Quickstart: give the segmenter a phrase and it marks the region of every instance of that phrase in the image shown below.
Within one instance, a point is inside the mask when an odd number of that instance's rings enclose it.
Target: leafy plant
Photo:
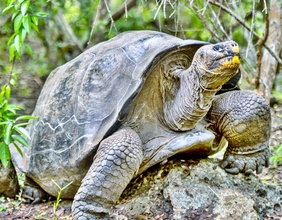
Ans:
[[[0,205],[0,212],[3,211],[5,211],[7,209],[6,206],[2,205]]]
[[[273,155],[271,156],[270,161],[273,163],[274,167],[277,167],[280,162],[281,164],[282,160],[282,144],[280,144],[274,151]]]
[[[21,149],[18,144],[19,143],[25,147],[29,146],[27,141],[30,137],[27,131],[24,127],[30,123],[26,120],[34,119],[38,119],[36,117],[28,115],[21,115],[17,113],[18,110],[22,110],[23,108],[17,105],[13,105],[9,103],[10,99],[10,93],[11,91],[10,86],[5,84],[1,89],[0,98],[0,129],[1,133],[0,134],[0,160],[4,167],[9,166],[11,157],[9,145],[13,144],[21,155],[23,156]]]
[[[14,58],[20,59],[22,52],[23,46],[30,55],[33,56],[33,52],[30,46],[25,43],[26,36],[31,34],[31,31],[34,30],[39,33],[38,26],[38,21],[40,17],[45,17],[48,15],[43,12],[39,12],[33,13],[30,4],[30,0],[9,0],[6,8],[1,13],[6,13],[13,10],[12,18],[14,33],[9,39],[7,44],[10,48],[10,61],[14,60]]]
[[[71,182],[66,185],[67,186],[61,187],[53,180],[52,180],[54,184],[58,187],[59,191],[58,190],[58,195],[54,204],[53,211],[56,216],[56,212],[61,201],[61,198],[60,197],[63,190],[64,190],[72,184],[72,182]],[[56,218],[58,217],[54,217],[54,220],[58,219]]]
[[[46,216],[46,212],[44,212],[40,214],[36,216],[35,215],[35,219],[46,219],[48,218],[44,216]]]
[[[5,198],[6,197],[2,196],[0,198],[0,212],[5,211],[7,209],[5,205],[1,205],[1,203],[5,202]]]
[[[276,99],[278,99],[276,100],[280,103],[282,103],[282,92],[276,91],[272,91],[272,96]]]
[[[273,163],[274,167],[277,167],[281,162],[282,164],[282,144],[278,145],[274,150],[273,148],[273,154],[270,158],[270,162]],[[282,114],[280,115],[278,116],[282,118]]]
[[[39,17],[45,17],[46,13],[41,12],[33,13],[30,4],[30,0],[8,0],[7,5],[2,12],[3,14],[10,12],[12,13],[12,21],[14,29],[14,33],[9,39],[7,44],[9,47],[9,53],[10,59],[13,63],[10,71],[8,84],[4,84],[1,89],[0,96],[0,160],[4,167],[9,166],[11,158],[10,145],[13,144],[22,157],[23,155],[22,151],[18,144],[20,144],[25,147],[28,147],[27,139],[30,139],[28,132],[24,127],[30,123],[26,120],[37,119],[36,117],[29,115],[21,115],[16,111],[24,110],[22,106],[10,104],[11,85],[16,86],[16,80],[18,76],[13,70],[15,59],[20,59],[22,52],[22,48],[25,47],[26,51],[33,57],[33,53],[31,47],[25,43],[26,36],[31,34],[32,29],[39,33],[38,24]]]

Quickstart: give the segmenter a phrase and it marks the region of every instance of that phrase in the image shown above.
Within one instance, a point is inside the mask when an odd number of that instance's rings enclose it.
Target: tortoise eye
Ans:
[[[215,45],[213,48],[214,51],[218,52],[222,53],[220,52],[223,52],[224,49],[222,45]]]

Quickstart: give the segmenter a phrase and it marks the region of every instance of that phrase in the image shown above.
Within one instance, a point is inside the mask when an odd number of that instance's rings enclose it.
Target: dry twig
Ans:
[[[198,16],[204,25],[215,38],[220,41],[222,40],[219,35],[218,35],[216,31],[215,31],[211,28],[210,27],[208,22],[203,15],[204,14],[200,12],[202,11],[194,4],[193,3],[192,1],[190,4],[191,6],[196,12]]]

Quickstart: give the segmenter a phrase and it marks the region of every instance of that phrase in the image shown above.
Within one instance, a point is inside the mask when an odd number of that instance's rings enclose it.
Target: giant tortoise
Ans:
[[[238,43],[231,41],[214,44],[193,40],[184,40],[162,33],[150,31],[124,32],[110,40],[96,45],[69,62],[55,69],[49,76],[39,98],[33,114],[41,119],[33,122],[28,128],[31,136],[30,147],[24,158],[16,156],[17,165],[26,175],[26,195],[41,197],[39,192],[44,192],[57,197],[58,189],[56,184],[62,187],[71,184],[61,193],[61,198],[75,198],[72,207],[74,219],[92,219],[106,217],[108,213],[132,178],[154,165],[176,154],[182,153],[200,155],[210,155],[220,150],[224,142],[229,143],[221,165],[227,172],[235,174],[241,173],[261,172],[263,166],[267,166],[269,157],[268,142],[270,134],[270,111],[267,102],[254,92],[239,90],[237,84],[240,61]]]

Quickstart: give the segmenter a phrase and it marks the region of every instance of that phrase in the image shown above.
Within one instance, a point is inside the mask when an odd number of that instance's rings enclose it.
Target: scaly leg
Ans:
[[[232,91],[217,96],[213,102],[212,107],[206,116],[207,121],[211,123],[210,127],[219,137],[224,136],[228,142],[228,147],[221,165],[227,172],[235,174],[241,172],[249,174],[253,171],[261,174],[263,166],[268,166],[269,156],[268,141],[270,136],[271,124],[270,107],[264,99],[256,93],[248,91]]]
[[[138,134],[133,130],[129,128],[124,128],[119,130],[109,137],[102,141],[94,158],[94,160],[79,189],[75,196],[72,207],[74,219],[80,220],[93,219],[108,219],[107,214],[112,206],[114,205],[132,178],[138,170],[143,159],[142,144]]]

